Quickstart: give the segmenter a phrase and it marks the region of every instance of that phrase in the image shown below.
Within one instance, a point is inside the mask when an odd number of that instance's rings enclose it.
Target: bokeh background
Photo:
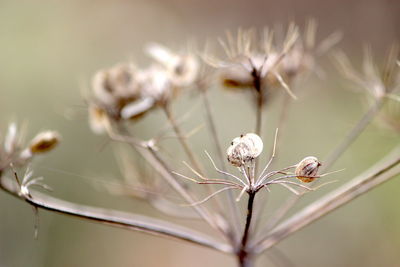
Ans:
[[[109,183],[114,183],[120,176],[112,147],[105,137],[93,135],[88,127],[85,105],[80,92],[89,86],[91,77],[96,70],[131,59],[140,66],[146,66],[149,62],[143,51],[144,45],[153,41],[162,43],[174,48],[180,48],[189,41],[201,47],[206,40],[214,40],[229,30],[250,27],[261,28],[295,21],[301,25],[311,16],[319,21],[318,39],[336,30],[343,31],[344,37],[339,47],[348,53],[356,64],[360,62],[362,44],[370,44],[377,58],[400,36],[400,2],[395,0],[352,0],[320,1],[316,0],[246,1],[230,0],[208,1],[185,0],[101,1],[50,1],[0,0],[0,131],[3,135],[10,121],[28,122],[28,138],[43,129],[55,129],[62,133],[63,143],[55,151],[35,162],[34,167],[36,176],[44,176],[57,197],[81,203],[119,209],[160,217],[159,213],[145,203],[109,193],[103,187]],[[177,242],[99,225],[44,211],[40,212],[40,228],[38,241],[33,238],[33,214],[30,207],[0,191],[0,267],[50,266],[235,266],[234,258],[202,248]],[[396,178],[278,244],[278,248],[294,266],[398,266],[400,261],[400,213],[398,205],[400,198],[400,179]],[[324,81],[313,77],[296,89],[300,100],[293,104],[284,138],[279,163],[284,166],[310,154],[323,158],[341,139],[362,114],[365,109],[364,96],[348,90],[347,85],[327,60],[323,65],[327,74]],[[334,168],[346,168],[345,172],[334,176],[340,181],[307,196],[297,207],[301,207],[343,183],[373,164],[400,142],[398,134],[374,122],[337,163]],[[240,94],[232,94],[214,86],[211,90],[212,103],[225,145],[241,132],[251,131],[254,123],[251,102]],[[193,127],[203,118],[204,112],[194,94],[180,99],[176,106],[177,113],[182,114],[197,102],[192,119],[184,125],[185,129]],[[270,147],[281,101],[272,101],[266,112],[264,140],[266,147]],[[153,131],[163,117],[157,111],[142,121],[137,131],[144,137]],[[190,140],[198,150],[213,150],[204,128],[203,133],[196,135]],[[273,251],[260,257],[258,266],[286,266],[287,261],[277,260]],[[278,205],[289,193],[277,188],[271,205]],[[208,231],[204,225],[183,220],[183,223]],[[171,148],[179,146],[170,140],[165,146]],[[182,160],[184,155],[175,149]]]

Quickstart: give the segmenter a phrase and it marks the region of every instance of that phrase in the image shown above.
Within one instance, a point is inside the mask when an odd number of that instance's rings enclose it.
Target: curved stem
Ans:
[[[19,186],[3,177],[0,181],[0,188],[4,191],[23,201],[27,202],[34,207],[63,214],[68,215],[95,222],[116,227],[147,233],[154,235],[172,238],[177,240],[181,240],[228,253],[233,252],[229,245],[218,242],[202,234],[178,225],[140,215],[133,214],[125,212],[112,210],[77,204],[46,195],[39,192],[32,192],[28,195],[23,195],[19,194]]]

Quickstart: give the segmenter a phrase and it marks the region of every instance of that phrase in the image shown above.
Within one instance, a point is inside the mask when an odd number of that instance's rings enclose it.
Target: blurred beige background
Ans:
[[[34,167],[36,176],[44,176],[47,183],[55,189],[54,195],[76,202],[138,212],[154,216],[160,216],[145,203],[111,195],[99,187],[120,177],[113,155],[113,151],[105,138],[93,135],[88,128],[84,101],[80,98],[82,88],[88,87],[91,76],[97,69],[107,67],[122,61],[133,60],[143,67],[148,63],[142,47],[150,41],[160,42],[174,48],[179,48],[188,41],[198,42],[200,48],[207,39],[214,40],[227,30],[234,30],[240,27],[259,27],[286,24],[293,20],[302,25],[308,17],[315,17],[320,23],[318,35],[321,39],[334,30],[341,30],[345,36],[339,47],[349,53],[355,62],[359,62],[362,44],[369,43],[377,56],[382,55],[386,48],[400,36],[400,2],[395,0],[323,1],[314,0],[248,1],[226,0],[212,1],[179,0],[121,1],[27,1],[0,0],[0,131],[3,136],[9,121],[28,122],[28,139],[41,129],[57,129],[63,136],[63,143],[57,150],[35,162]],[[33,240],[33,214],[30,207],[0,191],[0,267],[44,266],[48,267],[79,266],[234,266],[234,259],[206,249],[163,239],[98,225],[47,212],[40,212],[40,225],[39,240]],[[400,199],[400,179],[395,179],[285,240],[278,247],[295,266],[398,266],[400,259],[400,214],[398,206]],[[345,89],[347,85],[327,61],[326,66],[327,76],[325,82],[313,78],[299,88],[300,101],[295,103],[291,113],[279,164],[289,163],[310,154],[322,157],[328,153],[364,111],[363,97]],[[306,197],[300,207],[343,183],[375,162],[400,141],[399,135],[373,124],[334,167],[346,168],[346,172],[334,177],[340,181]],[[235,136],[252,128],[250,102],[239,112],[236,107],[243,104],[243,96],[224,92],[215,87],[211,92],[217,121],[224,130],[220,135],[226,144]],[[265,145],[270,147],[273,125],[277,118],[278,102],[267,109],[271,120],[266,123]],[[156,111],[141,124],[144,137],[161,117]],[[200,151],[213,145],[204,137],[196,135],[192,142]],[[260,257],[259,266],[283,266],[272,262],[270,252]],[[283,190],[277,190],[275,205],[289,194]],[[180,114],[190,105],[181,101],[176,108]],[[310,118],[309,124],[300,123],[298,118]],[[238,120],[226,120],[227,114]],[[203,117],[199,107],[199,112],[193,116]],[[201,224],[194,225],[203,228]]]

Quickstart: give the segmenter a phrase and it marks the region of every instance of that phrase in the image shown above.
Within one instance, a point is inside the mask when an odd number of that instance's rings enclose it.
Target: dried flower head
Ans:
[[[319,167],[321,166],[321,164],[316,157],[310,156],[309,156],[300,161],[297,165],[295,170],[295,174],[297,178],[303,182],[308,183],[309,183],[315,180],[315,177],[312,177],[317,175]]]
[[[8,129],[8,132],[4,140],[0,140],[0,172],[5,169],[9,168],[11,164],[12,165],[19,167],[26,165],[35,155],[46,152],[51,150],[59,143],[61,138],[59,134],[53,131],[45,131],[35,136],[26,148],[23,144],[24,131],[22,131],[17,127],[16,123],[11,123]]]
[[[230,88],[251,88],[263,94],[267,93],[264,89],[265,82],[271,74],[277,79],[292,97],[295,97],[288,87],[281,76],[275,70],[280,61],[284,58],[286,53],[290,50],[298,37],[298,32],[297,27],[292,24],[288,27],[287,35],[282,48],[278,48],[273,45],[273,34],[267,29],[265,29],[261,38],[259,38],[254,30],[249,30],[245,31],[239,30],[237,36],[237,42],[231,33],[227,33],[227,42],[221,39],[219,40],[227,56],[227,60],[219,60],[208,55],[204,56],[205,61],[214,67],[219,69],[221,79],[223,84]]]
[[[119,64],[109,69],[98,71],[95,75],[92,82],[93,94],[97,101],[104,105],[109,106],[122,105],[126,102],[129,102],[136,99],[140,96],[137,80],[135,79],[136,71],[135,67],[131,64]]]
[[[188,53],[180,54],[174,53],[164,46],[159,44],[153,43],[147,46],[146,49],[147,53],[157,62],[165,68],[169,75],[173,84],[178,87],[183,86],[188,86],[192,84],[196,79],[198,75],[199,69],[199,64],[197,60],[194,55]]]
[[[246,165],[261,154],[263,147],[263,143],[260,137],[252,132],[247,134],[243,135],[234,139],[233,140],[227,150],[227,158],[230,163],[234,166],[239,167]]]
[[[304,32],[296,41],[291,50],[290,49],[278,66],[277,70],[284,79],[289,81],[305,73],[314,72],[319,75],[322,76],[321,68],[316,64],[316,59],[326,53],[341,40],[342,36],[341,32],[334,32],[327,37],[318,44],[316,43],[317,24],[314,19],[310,19],[306,24]]]
[[[99,71],[95,75],[92,82],[92,97],[89,101],[89,120],[92,130],[96,133],[103,133],[108,123],[123,120],[128,120],[137,119],[141,117],[149,111],[158,106],[164,107],[169,104],[181,88],[190,86],[196,81],[198,74],[198,61],[194,56],[188,53],[184,54],[179,54],[173,53],[165,47],[158,44],[152,44],[147,47],[147,53],[156,61],[146,69],[137,69],[133,64],[119,64],[109,69]]]
[[[348,57],[342,52],[336,53],[335,58],[338,68],[346,78],[353,82],[358,86],[367,91],[373,99],[378,100],[387,96],[400,88],[400,68],[396,62],[399,56],[399,50],[397,45],[393,45],[389,51],[381,71],[374,62],[371,50],[369,48],[365,48],[364,53],[364,58],[362,68],[362,73],[354,69]]]

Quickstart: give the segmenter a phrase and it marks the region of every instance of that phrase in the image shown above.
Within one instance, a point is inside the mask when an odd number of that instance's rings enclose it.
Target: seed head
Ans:
[[[239,167],[246,165],[261,154],[263,147],[263,143],[260,137],[253,133],[249,133],[236,138],[234,138],[227,150],[227,158],[230,163],[234,166]]]
[[[30,151],[34,154],[47,152],[53,149],[60,141],[60,136],[57,132],[53,131],[45,131],[40,133],[34,138],[33,138],[29,146]]]
[[[308,176],[316,176],[319,168],[321,164],[316,157],[310,156],[309,156],[300,161],[297,166],[295,170],[295,174],[297,178],[303,182],[308,183],[312,182],[315,178]]]

